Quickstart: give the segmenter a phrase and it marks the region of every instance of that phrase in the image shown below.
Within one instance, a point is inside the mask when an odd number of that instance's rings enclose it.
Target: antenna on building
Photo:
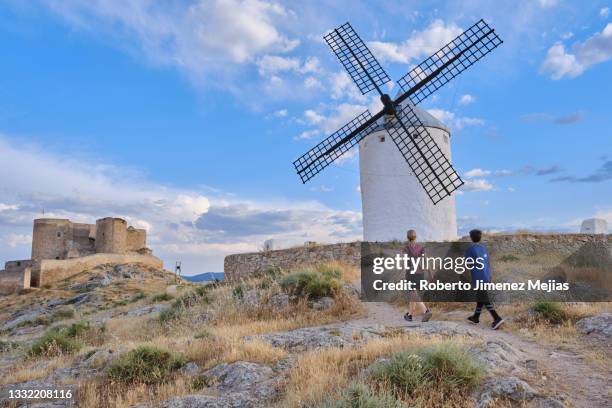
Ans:
[[[175,275],[177,278],[181,277],[181,261],[176,261],[175,264]]]

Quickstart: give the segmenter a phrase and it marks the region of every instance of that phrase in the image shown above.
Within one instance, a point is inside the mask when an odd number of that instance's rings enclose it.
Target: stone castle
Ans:
[[[162,261],[152,255],[152,251],[146,247],[146,230],[128,226],[126,221],[120,218],[109,217],[96,220],[96,224],[74,223],[67,219],[55,219],[43,218],[34,220],[32,239],[31,259],[6,262],[4,270],[0,270],[0,294],[6,294],[30,287],[39,287],[68,277],[101,264],[114,263],[140,263],[159,268],[163,267]]]

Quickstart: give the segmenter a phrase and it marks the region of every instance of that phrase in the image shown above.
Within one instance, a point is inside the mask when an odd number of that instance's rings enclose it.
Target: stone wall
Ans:
[[[128,252],[137,252],[141,250],[146,247],[146,230],[142,229],[137,229],[130,226],[127,230],[127,239],[126,248]]]
[[[338,260],[356,266],[360,266],[361,246],[359,241],[351,243],[344,243],[298,247],[273,251],[228,255],[224,261],[225,279],[230,281],[240,279],[257,272],[264,271],[270,267],[275,266],[285,269],[332,260]],[[487,245],[491,252],[500,252],[530,255],[537,253],[555,252],[564,255],[570,255],[581,249],[589,242],[603,242],[609,249],[612,245],[612,235],[566,234],[511,234],[507,235],[485,235],[482,242]],[[470,238],[461,238],[463,242]]]
[[[9,271],[5,270],[0,271],[0,295],[6,295],[18,292],[24,289],[30,288],[31,276],[31,271],[30,267],[26,267],[21,269]]]
[[[264,271],[271,267],[279,267],[283,269],[290,269],[296,267],[328,261],[334,260],[356,265],[360,264],[360,255],[361,253],[360,242],[355,242],[351,243],[342,243],[326,245],[317,245],[298,247],[280,250],[267,251],[230,255],[225,257],[224,264],[225,280],[237,280],[254,273]]]
[[[96,254],[78,258],[63,260],[42,260],[37,268],[33,270],[31,285],[37,287],[62,280],[79,273],[93,268],[98,265],[107,264],[116,264],[137,263],[156,268],[163,269],[163,262],[158,258],[150,255],[130,254]]]

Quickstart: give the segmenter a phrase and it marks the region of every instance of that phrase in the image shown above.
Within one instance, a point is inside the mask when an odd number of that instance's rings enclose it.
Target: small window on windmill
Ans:
[[[57,236],[58,238],[61,237],[61,232],[57,232]]]
[[[383,135],[384,136],[379,136],[380,143],[381,142],[385,142],[385,136]]]

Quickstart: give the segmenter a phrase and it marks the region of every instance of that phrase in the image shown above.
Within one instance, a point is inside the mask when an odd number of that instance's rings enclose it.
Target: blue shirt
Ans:
[[[476,281],[489,282],[491,281],[491,272],[488,252],[485,246],[477,243],[471,245],[465,252],[464,256],[466,260],[471,259],[474,265],[471,271],[471,277],[472,285],[476,285]],[[481,258],[482,266],[477,260],[477,258]]]

